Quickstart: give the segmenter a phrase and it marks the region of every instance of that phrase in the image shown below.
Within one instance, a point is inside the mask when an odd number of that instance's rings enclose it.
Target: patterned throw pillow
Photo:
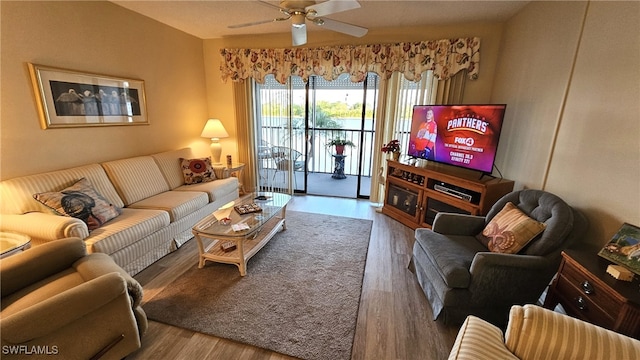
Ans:
[[[523,248],[532,240],[545,229],[546,225],[535,220],[529,217],[512,203],[508,202],[504,207],[486,226],[478,238],[481,242],[485,243],[482,238],[483,237],[487,240],[486,245],[492,252],[515,254]]]
[[[107,201],[104,197],[95,190],[87,179],[83,178],[71,186],[59,192],[49,192],[34,194],[33,197],[38,201],[53,210],[56,214],[80,219],[87,224],[89,231],[98,228],[108,221],[120,215],[121,210]]]
[[[212,165],[211,158],[207,157],[208,158],[187,159],[181,158],[181,165],[184,177],[184,181],[186,185],[209,182],[215,180],[216,178]]]

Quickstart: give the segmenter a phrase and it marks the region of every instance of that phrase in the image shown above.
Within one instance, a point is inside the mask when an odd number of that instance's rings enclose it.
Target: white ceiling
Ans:
[[[111,2],[203,39],[219,38],[237,35],[272,33],[285,33],[290,31],[290,21],[274,22],[243,28],[229,29],[229,25],[240,24],[280,17],[281,13],[256,1],[247,0],[225,1],[212,0],[204,1],[169,0],[149,1],[132,1],[124,0]],[[372,29],[394,27],[405,27],[427,25],[439,25],[472,22],[497,21],[505,21],[526,5],[528,1],[473,1],[449,0],[443,1],[421,0],[406,1],[400,0],[359,0],[361,8],[327,16],[328,18]],[[318,26],[308,26],[309,31],[320,31]],[[267,1],[277,6],[281,1]]]

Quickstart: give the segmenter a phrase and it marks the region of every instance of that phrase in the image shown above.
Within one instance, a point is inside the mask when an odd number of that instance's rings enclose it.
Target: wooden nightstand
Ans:
[[[544,308],[553,309],[559,303],[569,315],[600,326],[635,338],[640,340],[640,283],[637,275],[632,282],[618,281],[606,272],[606,267],[612,263],[596,255],[599,249],[568,249],[561,254],[563,258],[557,275],[549,290],[544,303]]]

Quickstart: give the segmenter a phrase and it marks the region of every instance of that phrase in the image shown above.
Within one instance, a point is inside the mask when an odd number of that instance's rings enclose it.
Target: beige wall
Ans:
[[[237,155],[235,140],[235,115],[232,86],[220,81],[218,50],[224,47],[289,47],[290,35],[260,35],[203,41],[107,2],[13,2],[1,1],[1,42],[0,179],[188,146],[205,154],[209,141],[198,136],[207,117],[219,117],[232,137],[222,141],[224,154]],[[587,241],[603,244],[624,221],[640,226],[640,69],[637,58],[640,51],[639,2],[532,2],[506,24],[477,24],[377,30],[360,40],[326,31],[309,33],[310,47],[339,44],[382,43],[473,36],[482,37],[480,79],[468,83],[464,102],[505,102],[508,106],[497,162],[505,177],[516,180],[519,187],[542,188],[556,193],[587,213],[592,223]],[[138,126],[41,130],[27,69],[28,62],[89,72],[144,79],[151,126]]]
[[[603,245],[625,221],[640,226],[640,67],[637,62],[640,51],[640,2],[532,2],[508,22],[492,101],[509,103],[500,145],[498,164],[505,176],[515,179],[520,187],[541,188],[557,194],[587,214],[592,224],[586,242]]]
[[[192,145],[208,152],[208,140],[198,137],[207,118],[206,85],[204,80],[203,41],[108,2],[13,2],[1,1],[1,60],[0,175],[2,179],[101,161],[151,153]],[[57,129],[41,130],[27,67],[27,62],[94,73],[141,79],[145,81],[148,114],[151,125]]]
[[[391,43],[410,41],[417,41],[476,36],[481,38],[481,54],[479,80],[467,82],[464,101],[470,103],[479,103],[488,102],[492,88],[502,34],[503,24],[492,24],[478,23],[471,24],[430,27],[394,28],[382,29],[371,31],[364,38],[356,38],[329,31],[310,31],[308,37],[309,41],[308,46],[315,47],[345,44],[358,44]],[[211,117],[219,117],[227,129],[235,137],[235,111],[233,107],[233,94],[231,81],[225,84],[220,79],[220,58],[219,51],[223,48],[286,48],[291,47],[291,39],[290,34],[263,34],[265,35],[243,36],[205,40],[204,45],[205,66],[207,77],[208,103]],[[237,155],[236,143],[231,138],[221,141],[223,148],[223,153],[231,153]]]

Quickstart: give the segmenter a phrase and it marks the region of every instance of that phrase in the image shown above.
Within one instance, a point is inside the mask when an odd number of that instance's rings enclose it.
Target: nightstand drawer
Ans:
[[[614,317],[619,313],[622,303],[608,291],[604,287],[600,285],[599,281],[575,267],[571,263],[565,262],[564,266],[562,267],[561,274],[579,293],[574,296],[581,296],[588,299],[599,306],[605,312]]]
[[[617,314],[619,308],[612,313],[602,307],[603,305],[610,309],[610,303],[604,302],[598,302],[595,292],[590,295],[585,294],[583,289],[579,288],[580,284],[573,279],[566,278],[563,273],[557,278],[557,289],[564,301],[562,302],[567,312],[571,315],[585,320],[605,328],[612,328],[615,323],[615,318],[610,314]]]

